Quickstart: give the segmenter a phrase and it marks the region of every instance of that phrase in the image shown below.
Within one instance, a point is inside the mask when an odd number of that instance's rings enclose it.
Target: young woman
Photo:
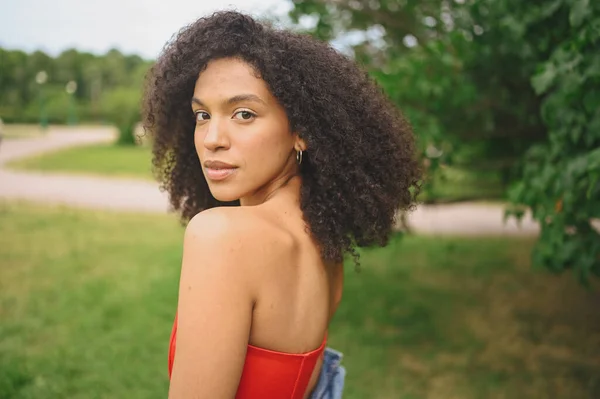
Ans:
[[[412,208],[420,177],[411,129],[364,71],[326,44],[303,35],[275,29],[238,12],[219,12],[188,25],[166,46],[150,74],[145,99],[144,126],[153,135],[153,163],[162,187],[168,191],[173,208],[179,211],[186,223],[178,307],[170,345],[170,398],[238,398],[297,399],[318,395],[330,385],[339,358],[334,351],[325,351],[329,323],[342,297],[343,258],[346,253],[358,260],[354,247],[386,244],[398,210]]]

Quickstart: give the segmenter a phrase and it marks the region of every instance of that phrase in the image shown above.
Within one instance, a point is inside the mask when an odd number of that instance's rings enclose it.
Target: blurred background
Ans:
[[[144,77],[166,42],[184,25],[219,9],[236,9],[324,40],[361,64],[412,122],[426,174],[417,211],[398,215],[397,230],[386,248],[362,249],[360,273],[347,262],[344,299],[331,327],[329,345],[343,352],[347,375],[345,398],[569,398],[600,398],[600,128],[600,2],[589,0],[270,0],[255,1],[111,0],[100,2],[22,0],[1,3],[0,22],[0,398],[166,398],[168,340],[176,306],[183,229],[151,175],[150,147],[139,126],[139,105]]]

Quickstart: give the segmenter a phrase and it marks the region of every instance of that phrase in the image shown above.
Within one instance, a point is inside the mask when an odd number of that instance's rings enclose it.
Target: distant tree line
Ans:
[[[103,55],[96,55],[71,49],[53,57],[41,51],[29,53],[18,50],[9,50],[0,48],[0,117],[6,123],[71,123],[84,122],[111,123],[121,125],[137,122],[139,113],[139,100],[144,77],[152,62],[135,55],[125,55],[114,49]]]

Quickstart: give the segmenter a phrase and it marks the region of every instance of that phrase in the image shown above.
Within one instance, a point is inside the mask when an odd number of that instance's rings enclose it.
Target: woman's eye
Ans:
[[[234,114],[236,118],[236,119],[245,120],[249,120],[256,116],[256,115],[249,111],[240,111]]]
[[[197,122],[205,121],[211,118],[209,114],[205,112],[200,111],[195,113]]]

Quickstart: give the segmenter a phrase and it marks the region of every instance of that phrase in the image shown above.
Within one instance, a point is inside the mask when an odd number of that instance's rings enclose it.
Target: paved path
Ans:
[[[53,129],[46,135],[41,137],[3,140],[0,146],[0,198],[15,199],[22,199],[87,208],[135,211],[158,212],[168,212],[168,199],[166,194],[159,191],[156,183],[131,179],[109,178],[50,173],[12,171],[2,167],[10,160],[74,146],[110,141],[114,139],[113,129],[95,128],[82,128],[75,132],[67,129]],[[471,203],[461,203],[449,205],[421,206],[414,212],[410,214],[408,220],[413,230],[418,233],[447,235],[526,235],[537,234],[538,226],[528,216],[519,228],[514,218],[503,224],[503,209],[502,205]]]
[[[105,142],[109,142],[115,139],[116,133],[114,129],[109,127],[105,128],[101,127],[83,128],[78,129],[70,128],[51,127],[47,133],[41,136],[36,136],[19,139],[15,138],[3,139],[0,143],[0,169],[6,163],[18,158],[27,157],[68,147]]]
[[[66,148],[114,141],[117,135],[113,128],[83,128],[75,130],[68,128],[52,128],[46,135],[19,139],[7,139],[0,143],[0,197],[4,198],[32,200],[88,208],[135,211],[164,212],[168,210],[168,198],[165,193],[161,193],[155,183],[132,179],[110,178],[69,174],[7,170],[4,165],[13,160]]]

